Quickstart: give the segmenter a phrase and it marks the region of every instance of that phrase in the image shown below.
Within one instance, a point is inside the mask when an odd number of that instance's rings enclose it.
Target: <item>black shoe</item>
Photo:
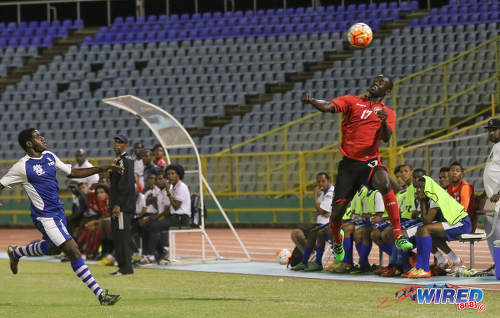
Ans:
[[[17,274],[18,270],[18,266],[19,258],[15,256],[14,252],[17,247],[15,246],[8,246],[7,254],[8,254],[10,262],[10,268],[13,274]]]
[[[110,306],[113,305],[120,300],[120,295],[117,295],[109,294],[108,290],[106,288],[101,295],[100,305],[108,305]]]
[[[133,272],[125,273],[119,272],[121,271],[115,271],[117,272],[110,273],[110,275],[115,276],[129,275],[133,274]]]

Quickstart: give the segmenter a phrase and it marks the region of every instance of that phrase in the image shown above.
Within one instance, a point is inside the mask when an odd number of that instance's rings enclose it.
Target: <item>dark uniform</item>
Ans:
[[[114,172],[110,172],[110,179],[111,183],[109,199],[109,211],[112,211],[115,205],[120,205],[121,217],[111,217],[112,232],[117,262],[119,267],[118,271],[122,274],[133,274],[131,242],[131,222],[135,214],[136,204],[136,200],[134,166],[134,161],[127,153],[123,153],[115,164],[122,166],[124,170],[122,174]],[[123,218],[123,225],[122,223],[120,219]]]

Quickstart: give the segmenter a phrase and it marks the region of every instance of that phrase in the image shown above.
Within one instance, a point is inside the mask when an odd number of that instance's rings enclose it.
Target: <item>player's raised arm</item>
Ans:
[[[328,101],[315,99],[309,94],[307,93],[302,96],[302,102],[305,104],[310,104],[316,108],[318,110],[322,112],[333,112],[333,105]]]

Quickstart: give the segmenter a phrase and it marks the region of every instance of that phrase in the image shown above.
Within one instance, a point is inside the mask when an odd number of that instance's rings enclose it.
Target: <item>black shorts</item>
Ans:
[[[371,189],[370,183],[373,173],[378,169],[382,169],[386,170],[381,161],[380,158],[375,158],[365,161],[355,160],[344,156],[339,164],[335,187],[335,191],[333,203],[350,201],[363,184],[364,185]]]

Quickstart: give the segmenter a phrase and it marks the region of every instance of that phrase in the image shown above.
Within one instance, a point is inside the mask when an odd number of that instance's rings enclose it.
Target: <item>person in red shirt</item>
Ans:
[[[463,179],[464,173],[462,165],[458,162],[454,162],[450,165],[449,176],[449,181],[450,183],[447,189],[448,193],[458,201],[465,209],[469,215],[472,225],[472,232],[474,232],[476,228],[477,224],[477,218],[475,214],[474,195],[474,186],[470,184]]]
[[[336,190],[332,206],[332,211],[330,219],[330,228],[333,235],[335,260],[340,263],[343,259],[345,254],[343,247],[342,218],[348,205],[358,189],[363,185],[367,185],[369,188],[378,190],[382,193],[386,210],[393,228],[393,232],[397,248],[401,250],[409,250],[414,246],[402,235],[398,203],[393,189],[399,189],[397,182],[390,177],[380,158],[379,145],[381,141],[388,142],[395,128],[396,120],[396,115],[393,110],[385,106],[382,100],[391,91],[393,84],[391,79],[385,75],[377,75],[372,81],[366,95],[360,97],[351,95],[342,96],[329,101],[315,99],[309,94],[303,94],[302,103],[310,104],[321,112],[344,113],[344,118],[342,124],[342,143],[340,149],[344,156],[339,164],[335,188]]]

